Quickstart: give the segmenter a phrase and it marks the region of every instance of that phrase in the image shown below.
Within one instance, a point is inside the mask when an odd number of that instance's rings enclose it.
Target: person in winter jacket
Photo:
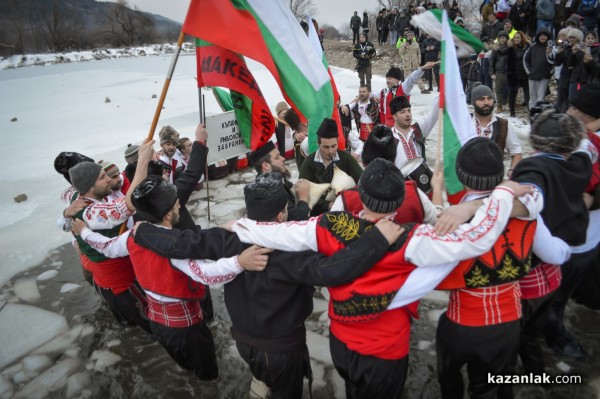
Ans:
[[[399,17],[398,12],[398,8],[394,6],[391,13],[388,17],[389,40],[389,44],[393,46],[396,45],[397,39],[398,41],[398,36],[399,34],[397,30],[397,21]]]
[[[384,42],[383,37],[383,30],[385,22],[385,11],[381,10],[378,15],[376,19],[376,26],[378,37],[378,45],[382,45]]]
[[[486,37],[492,40],[494,40],[497,38],[498,34],[503,28],[503,24],[497,20],[496,15],[492,14],[488,16],[488,22],[481,31],[480,38]]]
[[[525,53],[524,58],[524,66],[528,76],[529,84],[530,100],[529,107],[532,108],[538,102],[544,100],[548,86],[553,64],[552,48],[548,46],[548,42],[550,35],[549,30],[543,29],[536,35],[534,42]]]
[[[555,13],[554,6],[554,0],[538,0],[536,6],[536,21],[537,19],[536,28],[536,32],[540,32],[541,29],[544,28],[548,30],[548,32],[552,32],[553,26],[553,22]]]
[[[414,31],[408,31],[407,38],[405,42],[399,47],[399,53],[402,67],[404,71],[404,76],[408,77],[414,70],[419,69],[421,62],[421,53],[419,45],[414,36]],[[425,89],[421,79],[417,79],[417,84],[422,94],[429,94],[430,92]]]
[[[571,56],[572,52],[572,48],[569,44],[567,36],[570,29],[566,28],[560,30],[557,36],[557,45],[555,48],[554,62],[555,68],[555,79],[557,76],[557,98],[556,107],[559,111],[564,113],[568,108],[570,70],[567,65],[567,62]]]
[[[361,33],[359,36],[359,42],[354,46],[353,55],[357,62],[355,69],[358,73],[361,85],[365,85],[371,90],[372,67],[371,60],[376,53],[376,51],[373,45],[367,38],[365,34]]]
[[[524,98],[523,106],[529,103],[529,86],[526,72],[523,63],[523,58],[525,53],[529,47],[530,43],[528,37],[522,31],[518,31],[508,43],[508,50],[506,62],[506,80],[508,88],[508,100],[511,117],[515,117],[515,106],[517,94],[522,87]]]
[[[477,54],[471,54],[467,63],[468,69],[466,93],[467,104],[470,105],[472,104],[472,90],[476,83],[480,84],[479,80],[480,70],[480,65],[478,59]]]
[[[366,11],[364,11],[363,14],[363,16],[361,24],[362,29],[362,33],[364,33],[366,39],[368,42],[368,34],[370,30],[369,25],[369,20],[368,15]]]
[[[489,0],[488,3],[483,6],[481,11],[482,31],[489,20],[489,16],[491,15],[495,15],[496,11],[496,0]]]
[[[494,44],[492,55],[490,61],[490,75],[494,83],[497,105],[497,112],[503,112],[503,107],[505,100],[504,92],[506,88],[506,63],[508,52],[508,48],[507,43],[509,39],[509,34],[505,31],[500,31],[497,38],[498,42]]]
[[[598,41],[597,35],[593,32],[588,32],[585,39],[587,48],[590,49],[586,53],[584,57],[584,68],[588,76],[588,84],[600,87],[600,44]]]
[[[519,31],[527,32],[528,27],[530,18],[532,12],[530,4],[524,0],[517,0],[511,8],[509,14],[509,18],[512,23],[514,28]]]
[[[358,40],[359,31],[361,26],[361,20],[357,13],[357,11],[354,11],[354,15],[351,17],[350,24],[353,34],[353,45],[354,43],[355,45]]]
[[[440,43],[438,40],[423,33],[424,39],[421,46],[421,51],[423,55],[423,61],[426,62],[432,61],[435,62],[439,61]],[[435,80],[439,90],[440,84],[439,69],[439,65],[435,65],[432,69],[425,70],[425,75],[428,82],[428,86],[427,91],[433,91],[433,75],[435,75]]]
[[[577,9],[580,0],[554,0],[555,14],[553,23],[554,25],[554,32],[555,34],[561,30],[562,28],[566,27],[566,20],[574,14]],[[579,28],[579,26],[576,27]]]
[[[581,0],[578,7],[576,12],[579,16],[583,17],[583,25],[586,31],[590,31],[594,30],[597,26],[598,22],[598,14],[600,11],[600,3],[596,0]]]
[[[567,61],[567,66],[570,70],[569,83],[569,105],[576,91],[580,90],[582,86],[586,84],[588,79],[587,73],[584,69],[584,63],[583,61],[586,50],[586,46],[583,40],[583,33],[578,29],[571,29],[567,34],[568,42],[572,50],[571,55]]]

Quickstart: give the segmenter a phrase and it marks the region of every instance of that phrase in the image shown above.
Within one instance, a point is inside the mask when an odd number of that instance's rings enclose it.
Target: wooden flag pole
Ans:
[[[205,100],[204,96],[201,92],[201,88],[198,89],[199,97],[199,103],[200,123],[206,123],[205,106]],[[208,162],[205,165],[205,178],[207,194],[207,217],[209,222],[211,221],[210,202],[209,180],[208,175]]]
[[[175,67],[176,66],[185,36],[184,32],[180,32],[179,39],[178,37],[177,47],[171,61],[171,63],[164,83],[162,92],[158,102],[149,132],[147,137],[147,141],[152,140],[162,109]]]
[[[182,46],[185,36],[184,32],[180,32],[179,39],[178,37],[177,47],[172,59],[163,88],[152,122],[146,141],[147,142],[153,139],[155,131],[166,96],[174,71]],[[121,225],[119,234],[123,234],[127,228],[127,221]]]

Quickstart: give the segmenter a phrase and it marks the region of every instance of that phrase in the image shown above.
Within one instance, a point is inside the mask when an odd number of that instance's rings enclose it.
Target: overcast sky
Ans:
[[[332,25],[337,28],[341,28],[343,24],[348,24],[354,11],[358,11],[360,16],[364,10],[371,11],[377,8],[377,1],[373,0],[312,0],[317,9],[317,15],[312,17],[319,21],[319,25],[327,24]],[[189,0],[173,0],[169,1],[161,0],[127,0],[131,7],[136,6],[143,11],[161,15],[178,22],[183,22],[189,4]],[[102,0],[106,2],[111,0]]]

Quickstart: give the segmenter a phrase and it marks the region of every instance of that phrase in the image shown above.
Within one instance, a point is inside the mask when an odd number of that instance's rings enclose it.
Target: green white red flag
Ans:
[[[273,75],[288,103],[309,122],[309,135],[316,136],[316,131],[323,119],[332,115],[334,97],[329,75],[321,60],[312,47],[306,35],[286,3],[280,0],[192,0],[183,27],[184,32],[259,62],[263,64]]]
[[[270,138],[274,131],[274,119],[264,98],[251,72],[248,68],[243,57],[233,52],[202,40],[196,40],[197,74],[198,87],[211,86],[225,87],[231,89],[231,98],[242,137],[246,146],[253,150],[262,147]]]
[[[445,184],[449,202],[457,203],[462,195],[463,186],[458,179],[455,169],[457,154],[464,143],[476,136],[475,131],[466,102],[466,97],[462,86],[454,40],[446,12],[444,11],[442,20],[440,82],[440,106],[443,110],[443,157]]]

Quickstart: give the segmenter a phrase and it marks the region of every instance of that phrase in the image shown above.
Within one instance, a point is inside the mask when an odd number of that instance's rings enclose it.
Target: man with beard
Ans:
[[[128,188],[129,188],[129,182],[125,183],[125,176],[121,174],[118,166],[111,162],[102,160],[98,162],[107,175],[111,180],[111,189],[114,191],[105,199],[109,202],[115,199],[120,198],[124,198]]]
[[[159,158],[160,162],[171,168],[171,171],[169,175],[169,182],[172,183],[177,179],[184,169],[184,164],[177,152],[177,147],[179,143],[179,134],[175,129],[168,125],[162,128],[159,134],[161,148],[163,153]]]
[[[268,141],[265,145],[252,152],[248,155],[249,161],[259,175],[269,172],[279,172],[283,177],[283,184],[288,200],[288,216],[287,220],[294,221],[306,220],[309,218],[310,208],[308,204],[310,183],[304,179],[300,179],[295,185],[290,182],[291,174],[285,165],[285,159],[274,145],[272,141]]]
[[[342,112],[347,115],[349,109],[354,119],[359,136],[359,137],[362,142],[366,141],[374,127],[379,124],[379,114],[378,103],[370,97],[371,91],[367,85],[361,85],[359,88],[358,99],[354,101],[342,108]]]
[[[305,159],[300,170],[299,175],[301,179],[305,179],[314,183],[331,183],[334,175],[334,170],[336,167],[347,174],[357,183],[363,170],[353,156],[346,152],[338,150],[338,134],[337,123],[334,119],[325,118],[322,122],[317,132],[319,148]],[[332,203],[322,198],[313,207],[311,215],[316,216],[330,209]]]
[[[499,146],[503,153],[507,151],[511,157],[511,164],[507,174],[509,176],[516,165],[522,158],[522,151],[521,146],[514,130],[506,119],[498,117],[493,113],[495,102],[492,91],[488,86],[479,84],[472,89],[471,95],[471,99],[474,109],[472,120],[474,124],[476,133],[478,136],[492,139]]]

